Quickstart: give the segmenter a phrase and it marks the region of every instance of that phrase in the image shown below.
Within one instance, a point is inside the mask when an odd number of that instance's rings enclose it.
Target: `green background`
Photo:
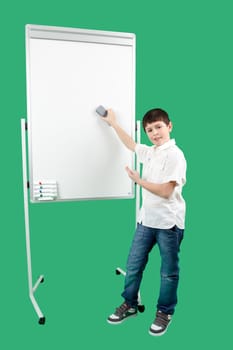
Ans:
[[[232,316],[232,235],[231,214],[232,206],[231,173],[232,83],[233,79],[232,68],[233,57],[232,42],[232,8],[230,0],[213,1],[152,1],[110,0],[88,1],[23,0],[3,2],[0,6],[1,55],[1,222],[0,265],[1,269],[0,330],[0,345],[2,349],[79,349],[159,348],[168,349],[175,348],[186,349],[230,347]],[[30,205],[31,235],[33,274],[35,280],[43,272],[46,281],[38,289],[36,295],[39,304],[46,316],[46,325],[40,326],[28,296],[23,201],[21,153],[20,118],[26,116],[25,41],[25,27],[26,23],[137,33],[137,81],[136,118],[141,119],[144,112],[153,107],[161,107],[167,110],[174,123],[173,136],[184,151],[188,162],[187,185],[183,191],[187,204],[187,224],[181,255],[181,281],[179,289],[179,302],[171,327],[165,336],[158,338],[150,337],[147,330],[153,320],[159,284],[159,258],[157,248],[153,252],[141,288],[142,298],[147,310],[136,318],[119,326],[110,326],[105,319],[121,302],[120,294],[123,284],[123,277],[115,275],[114,271],[117,266],[124,267],[134,228],[134,200],[124,200],[73,202],[38,205]]]

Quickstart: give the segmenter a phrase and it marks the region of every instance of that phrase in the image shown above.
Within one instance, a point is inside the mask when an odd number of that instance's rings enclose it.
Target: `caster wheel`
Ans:
[[[145,306],[143,305],[138,305],[138,310],[141,314],[142,313],[145,311]]]
[[[41,319],[40,317],[38,323],[42,325],[46,324],[45,323],[45,319],[46,321],[45,317],[41,317]]]

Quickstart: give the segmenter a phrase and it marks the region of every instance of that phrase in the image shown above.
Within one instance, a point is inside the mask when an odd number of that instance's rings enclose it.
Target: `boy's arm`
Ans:
[[[109,109],[106,117],[102,117],[102,121],[103,120],[113,127],[113,128],[124,145],[130,150],[134,152],[135,151],[136,143],[131,137],[131,136],[126,133],[117,122],[115,114],[111,109]]]
[[[140,186],[152,193],[161,197],[168,199],[171,195],[176,185],[176,183],[175,181],[171,181],[166,183],[158,184],[146,181],[146,180],[141,179],[139,173],[136,171],[132,170],[127,167],[126,166],[126,170],[130,178]]]

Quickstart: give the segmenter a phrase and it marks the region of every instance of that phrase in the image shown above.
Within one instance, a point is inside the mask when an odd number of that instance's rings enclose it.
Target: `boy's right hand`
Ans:
[[[116,117],[116,116],[112,109],[109,109],[108,108],[106,117],[101,117],[102,119],[103,120],[111,126],[113,127],[119,138],[126,147],[132,151],[135,152],[136,143],[135,142],[130,135],[126,132],[122,128],[118,123]]]
[[[107,116],[105,117],[101,117],[101,119],[108,123],[110,126],[114,126],[115,123],[116,125],[116,116],[112,109],[108,109],[107,112]]]

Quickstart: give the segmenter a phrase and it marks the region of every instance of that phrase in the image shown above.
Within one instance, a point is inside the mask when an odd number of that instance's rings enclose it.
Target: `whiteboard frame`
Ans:
[[[85,29],[49,26],[45,26],[28,24],[26,27],[26,68],[27,74],[26,78],[27,84],[27,111],[28,119],[27,117],[29,131],[28,136],[29,172],[31,188],[30,195],[30,201],[33,203],[41,203],[46,201],[38,201],[33,198],[33,178],[32,149],[32,142],[30,130],[30,113],[31,109],[30,102],[30,76],[28,72],[30,72],[30,39],[39,39],[68,41],[79,42],[92,43],[107,44],[125,46],[129,46],[133,48],[133,60],[132,65],[133,77],[132,86],[133,84],[132,105],[133,115],[135,116],[136,67],[136,37],[134,33],[115,32]],[[76,198],[58,198],[53,201],[57,202],[72,201],[95,200],[124,199],[135,198],[135,187],[132,181],[131,194],[124,196],[118,196],[114,195],[112,196]],[[132,124],[131,136],[135,139],[135,130],[136,122]],[[133,169],[135,166],[135,157],[133,157]]]

